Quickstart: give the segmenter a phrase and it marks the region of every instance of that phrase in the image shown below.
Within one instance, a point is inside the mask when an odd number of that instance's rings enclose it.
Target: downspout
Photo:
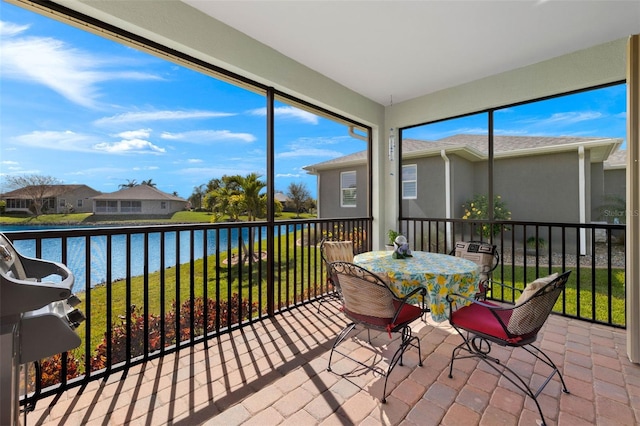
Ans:
[[[443,158],[445,167],[445,219],[451,219],[452,212],[451,211],[451,191],[450,160],[446,154],[446,150],[442,149],[441,152],[441,157]],[[451,234],[452,232],[451,228],[452,224],[451,222],[446,222],[446,241],[451,244],[452,242]],[[447,252],[449,251],[450,247],[447,247]]]
[[[321,202],[320,198],[321,190],[321,184],[319,176],[319,173],[315,170],[314,169],[314,173],[316,176],[316,215],[318,218],[323,217],[320,215],[321,207]]]
[[[367,142],[369,141],[368,135],[362,135],[355,132],[355,126],[351,125],[348,128],[348,132],[351,137]]]
[[[586,188],[585,165],[585,157],[584,146],[580,145],[578,148],[579,164],[578,178],[579,190],[579,220],[581,224],[586,223]],[[586,255],[586,228],[580,228],[580,255]]]

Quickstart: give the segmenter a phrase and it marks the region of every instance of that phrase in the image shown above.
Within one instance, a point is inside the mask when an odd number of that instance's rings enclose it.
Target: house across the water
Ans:
[[[178,196],[160,191],[156,188],[149,185],[138,185],[130,188],[124,188],[116,192],[100,195],[93,198],[93,212],[97,215],[116,215],[120,214],[127,215],[135,214],[152,215],[169,215],[186,209],[188,201]]]

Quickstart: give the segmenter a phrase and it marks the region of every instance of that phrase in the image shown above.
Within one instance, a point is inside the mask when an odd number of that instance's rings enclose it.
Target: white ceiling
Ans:
[[[190,5],[351,89],[383,105],[406,100],[478,79],[635,34],[640,33],[640,0],[613,1],[558,0],[462,1],[405,1],[397,0],[375,1],[290,1],[229,1],[181,0]]]

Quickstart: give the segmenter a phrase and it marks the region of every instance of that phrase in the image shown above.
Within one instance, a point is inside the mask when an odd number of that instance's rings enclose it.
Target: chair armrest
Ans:
[[[412,291],[401,298],[397,297],[395,298],[402,303],[401,304],[396,311],[392,321],[394,324],[397,318],[401,311],[404,305],[407,304],[407,300],[418,293],[422,296],[422,309],[424,312],[425,305],[426,288],[422,287],[418,287]]]
[[[463,299],[472,303],[494,311],[505,311],[512,310],[513,306],[502,307],[498,305],[492,304],[477,300],[475,298],[464,296],[456,293],[452,293],[447,296],[447,300],[450,305],[450,312],[454,311],[451,309],[455,303],[454,298]]]
[[[406,302],[407,299],[413,296],[417,293],[420,293],[423,298],[426,296],[426,289],[423,287],[418,287],[406,295],[401,298],[399,298],[397,299],[403,302]]]

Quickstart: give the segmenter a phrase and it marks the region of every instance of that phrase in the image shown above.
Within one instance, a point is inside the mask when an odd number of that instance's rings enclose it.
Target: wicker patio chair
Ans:
[[[458,295],[449,295],[450,309],[450,323],[463,338],[463,342],[453,349],[448,377],[452,377],[454,360],[458,359],[471,358],[479,358],[523,392],[534,400],[544,426],[545,420],[537,397],[556,373],[562,384],[563,393],[569,393],[562,375],[554,362],[538,347],[534,346],[539,331],[546,321],[558,297],[563,292],[571,270],[559,275],[555,274],[536,280],[528,285],[517,300],[515,306],[504,307],[493,303],[468,299]],[[535,391],[529,386],[529,378],[522,378],[516,371],[490,355],[492,343],[513,348],[522,348],[553,370]],[[471,301],[470,305],[454,310],[456,302],[461,298]]]
[[[334,278],[332,277],[330,265],[332,262],[339,261],[352,262],[354,258],[353,245],[353,241],[334,241],[323,239],[320,244],[320,251],[322,259],[326,267],[327,281],[327,293],[320,298],[318,305],[318,313],[324,301],[333,300],[341,301],[341,296],[340,289]]]
[[[339,333],[332,347],[327,370],[331,371],[331,364],[334,352],[338,353],[371,371],[380,372],[374,365],[368,365],[351,357],[348,353],[340,352],[338,347],[356,326],[361,326],[367,329],[370,343],[370,329],[388,332],[390,339],[393,333],[400,333],[401,337],[398,348],[391,358],[386,372],[381,372],[385,377],[382,400],[385,404],[388,377],[398,363],[402,365],[403,354],[411,346],[418,350],[419,365],[422,366],[420,343],[418,337],[412,334],[410,323],[420,318],[422,314],[421,308],[406,302],[409,297],[419,294],[424,298],[426,290],[419,287],[403,298],[398,298],[380,277],[357,265],[347,262],[333,262],[331,265],[332,275],[341,288],[343,301],[343,313],[351,322]]]
[[[486,300],[487,293],[490,289],[491,285],[491,273],[499,265],[499,255],[496,246],[486,242],[476,241],[459,241],[455,243],[454,249],[449,254],[472,261],[481,267],[478,285],[478,291],[475,296],[476,300]]]

